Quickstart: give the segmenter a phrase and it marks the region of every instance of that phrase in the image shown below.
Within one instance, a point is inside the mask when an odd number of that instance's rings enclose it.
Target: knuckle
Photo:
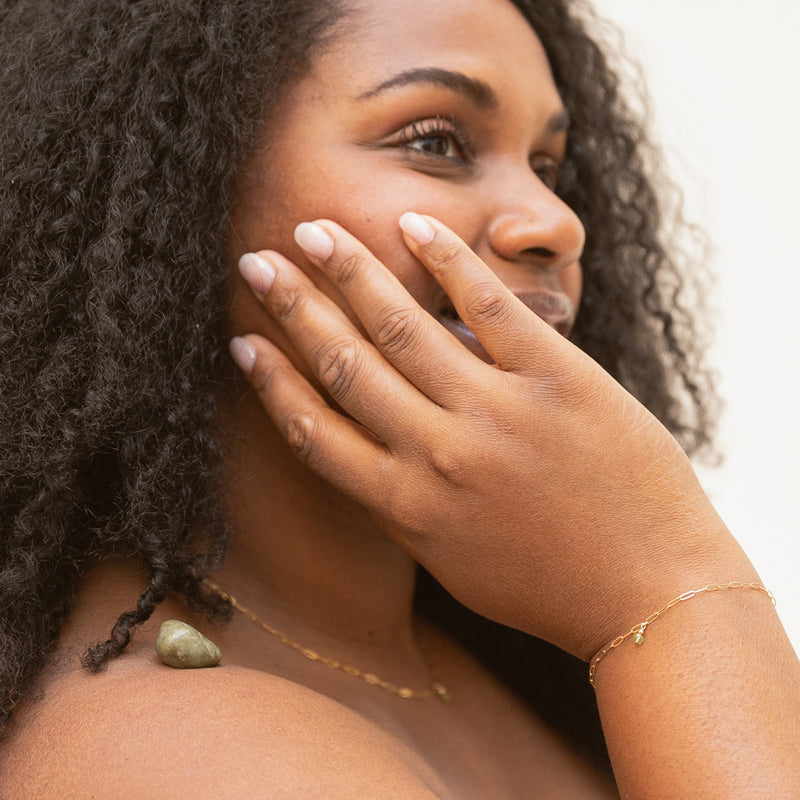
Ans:
[[[277,320],[282,323],[292,317],[300,308],[304,298],[303,294],[298,287],[290,286],[270,296],[273,311]]]
[[[317,438],[315,434],[318,428],[319,422],[314,414],[307,412],[300,412],[290,415],[286,421],[286,428],[287,442],[297,458],[306,463],[313,463],[317,449]]]
[[[509,305],[507,297],[491,289],[480,294],[467,302],[465,311],[467,320],[482,323],[508,319]]]
[[[257,395],[264,401],[270,396],[274,385],[275,375],[275,369],[266,369],[258,375],[258,379],[253,383],[253,388]]]
[[[419,318],[412,308],[403,310],[393,311],[376,326],[374,343],[386,356],[401,352],[409,348],[415,339],[418,328]]]
[[[345,286],[354,280],[363,269],[365,265],[365,260],[363,254],[354,252],[347,255],[343,258],[335,263],[330,263],[336,282],[341,286]]]
[[[361,352],[353,338],[329,343],[317,358],[318,375],[320,380],[330,393],[340,399],[348,396],[353,390],[361,360]]]
[[[464,253],[464,246],[459,242],[447,242],[435,250],[429,253],[430,266],[436,269],[440,269],[448,267],[454,262],[458,262]]]
[[[441,481],[452,487],[464,486],[466,479],[466,465],[462,454],[455,448],[445,445],[430,449],[427,453],[427,464],[430,471]]]

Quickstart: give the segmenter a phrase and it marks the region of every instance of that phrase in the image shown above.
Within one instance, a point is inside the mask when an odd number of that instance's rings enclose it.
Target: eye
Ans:
[[[561,168],[558,162],[548,157],[540,157],[532,160],[532,168],[534,172],[541,181],[550,191],[555,192],[558,188],[561,175]]]
[[[470,162],[472,153],[472,140],[465,125],[453,118],[437,117],[420,120],[414,120],[398,133],[396,145],[414,155],[433,161],[447,161],[459,164]]]

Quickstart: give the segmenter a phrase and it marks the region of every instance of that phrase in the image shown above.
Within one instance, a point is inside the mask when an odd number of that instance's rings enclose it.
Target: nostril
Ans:
[[[522,250],[523,254],[534,256],[540,258],[551,259],[555,258],[556,254],[555,252],[547,248],[541,247],[533,247]]]

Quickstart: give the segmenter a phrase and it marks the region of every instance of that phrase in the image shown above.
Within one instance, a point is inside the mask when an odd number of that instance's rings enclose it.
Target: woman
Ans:
[[[106,1],[7,6],[1,25],[8,114],[3,152],[20,154],[3,183],[4,347],[3,709],[17,705],[2,752],[2,794],[15,797],[529,797],[610,797],[615,790],[517,691],[544,684],[553,667],[510,678],[514,663],[529,664],[531,633],[584,660],[687,588],[759,579],[704,497],[682,452],[663,426],[565,335],[628,385],[691,450],[707,442],[706,410],[685,314],[671,307],[676,272],[655,238],[657,206],[639,165],[636,130],[621,108],[599,53],[563,5],[483,0],[328,3],[110,3]],[[667,612],[639,649],[628,639],[596,662],[595,685],[617,783],[624,797],[791,795],[796,789],[797,665],[764,591],[710,591]],[[172,617],[206,630],[224,653],[217,669],[170,670],[153,655],[158,627]],[[414,614],[417,561],[465,606],[522,634],[481,623],[428,580]],[[229,594],[248,610],[212,631],[200,612],[227,612]],[[235,376],[224,350],[232,336],[231,353],[247,381]],[[737,685],[719,681],[722,670],[736,669]]]

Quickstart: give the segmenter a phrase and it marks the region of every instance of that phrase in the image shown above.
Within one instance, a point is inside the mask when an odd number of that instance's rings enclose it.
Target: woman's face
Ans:
[[[542,46],[520,12],[507,0],[363,0],[350,6],[329,45],[314,60],[307,75],[291,87],[273,114],[262,148],[243,173],[233,224],[233,256],[257,249],[277,249],[307,271],[315,283],[347,308],[332,286],[303,256],[293,239],[293,229],[299,222],[328,217],[347,228],[396,274],[419,303],[475,352],[482,351],[455,316],[443,292],[403,244],[397,220],[407,210],[432,215],[453,229],[493,269],[503,282],[544,319],[566,335],[571,327],[581,291],[580,257],[585,234],[575,214],[553,193],[565,151],[567,121]],[[232,334],[259,332],[293,352],[244,286],[237,293],[231,318]]]

